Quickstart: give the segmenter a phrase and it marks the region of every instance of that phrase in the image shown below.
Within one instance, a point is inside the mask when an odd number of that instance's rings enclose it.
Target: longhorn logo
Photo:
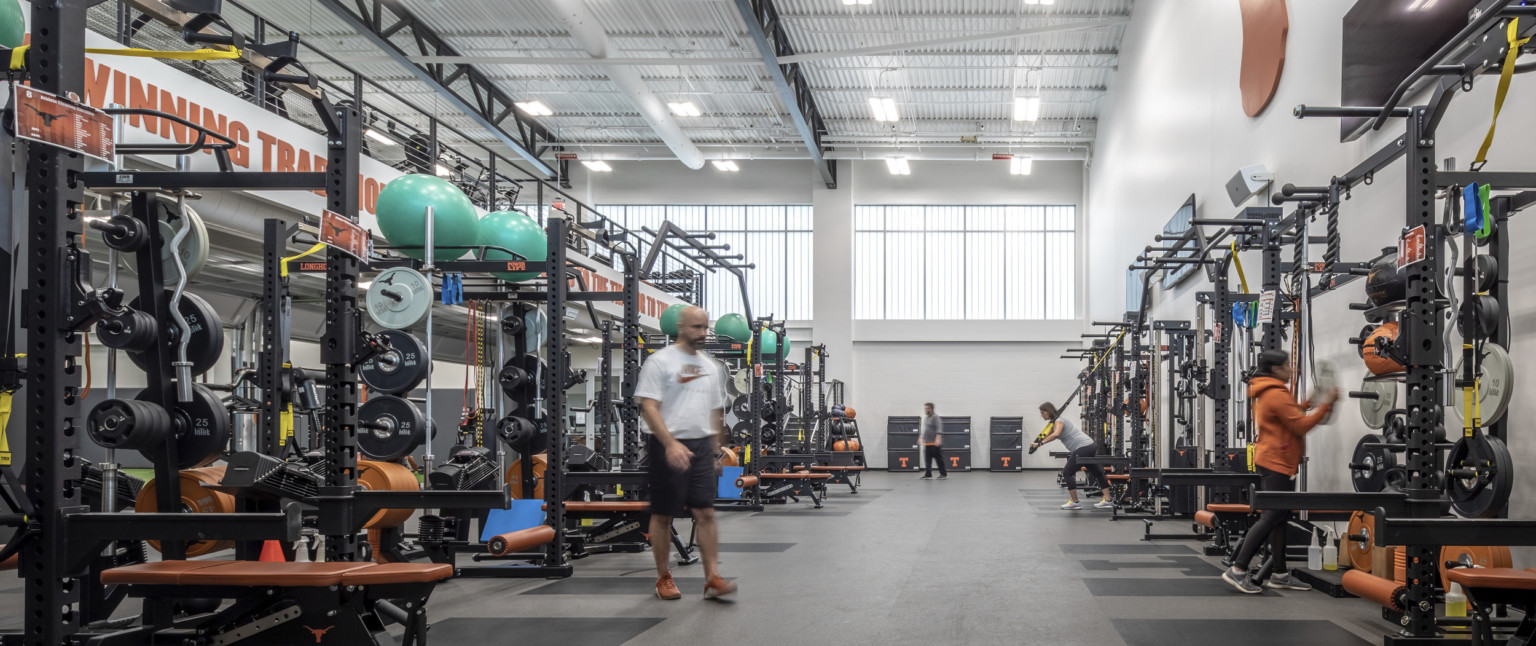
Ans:
[[[323,629],[317,629],[307,626],[302,626],[314,635],[316,644],[321,643],[326,633],[328,633],[335,626],[330,626]]]
[[[1240,0],[1243,37],[1241,69],[1239,82],[1244,112],[1254,118],[1262,113],[1276,93],[1283,70],[1288,30],[1288,17],[1285,0]]]
[[[27,107],[37,113],[44,121],[44,128],[51,128],[54,120],[68,116],[68,113],[54,114],[41,111],[36,107],[28,103],[26,107]]]

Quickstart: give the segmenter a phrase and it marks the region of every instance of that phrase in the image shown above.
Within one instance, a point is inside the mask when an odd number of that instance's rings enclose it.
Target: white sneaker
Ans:
[[[1094,504],[1093,507],[1100,509],[1108,509],[1114,507],[1114,503],[1107,500],[1102,500]]]
[[[1060,506],[1061,509],[1066,510],[1079,510],[1082,508],[1080,504],[1076,502],[1070,501]]]

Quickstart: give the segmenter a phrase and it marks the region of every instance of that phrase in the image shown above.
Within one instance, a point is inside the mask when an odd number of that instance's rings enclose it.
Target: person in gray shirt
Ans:
[[[1040,405],[1039,409],[1042,418],[1051,423],[1049,433],[1032,444],[1031,451],[1046,443],[1059,438],[1067,449],[1068,456],[1062,471],[1062,478],[1069,494],[1069,501],[1061,506],[1062,509],[1071,510],[1081,509],[1076,488],[1076,476],[1080,466],[1077,461],[1082,458],[1091,457],[1098,455],[1098,445],[1093,439],[1073,425],[1070,421],[1059,418],[1059,414],[1054,404],[1048,402]],[[1106,509],[1114,506],[1110,501],[1111,491],[1102,468],[1097,465],[1081,465],[1088,469],[1092,481],[1100,485],[1103,498],[1100,502],[1093,504],[1095,508]]]
[[[942,418],[936,415],[933,403],[925,403],[925,414],[921,423],[920,443],[924,446],[926,474],[921,479],[933,479],[932,471],[933,463],[937,461],[939,468],[939,479],[947,479],[947,472],[942,451],[940,433],[943,423]]]

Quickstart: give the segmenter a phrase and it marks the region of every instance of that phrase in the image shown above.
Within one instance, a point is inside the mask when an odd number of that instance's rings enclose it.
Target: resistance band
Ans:
[[[1515,68],[1515,62],[1522,48],[1530,39],[1518,39],[1519,18],[1512,18],[1508,26],[1507,33],[1508,46],[1502,68],[1494,102],[1493,114],[1488,131],[1474,161],[1470,166],[1470,170],[1478,172],[1486,163],[1487,154],[1494,140],[1497,121],[1508,91]]]
[[[1099,358],[1088,371],[1091,375],[1096,370],[1118,345],[1123,339],[1126,332],[1126,328],[1122,327],[1121,331],[1114,342],[1105,348]],[[1058,411],[1058,415],[1067,408],[1082,390],[1083,383],[1080,383],[1077,388],[1069,396]],[[1048,434],[1056,421],[1054,418],[1051,424],[1049,424],[1037,435],[1036,442],[1041,442]]]
[[[85,52],[91,54],[138,57],[191,61],[239,59],[243,52],[235,47],[227,50],[209,49],[200,49],[188,51],[167,51],[136,48],[85,48]],[[11,49],[10,70],[21,70],[25,68],[25,54],[31,48],[29,44]]]
[[[12,410],[13,391],[0,392],[0,466],[10,466],[12,462],[12,455],[8,445],[6,431]]]
[[[319,251],[326,247],[325,243],[321,242],[316,244],[307,250],[303,252],[293,256],[282,258],[280,265],[280,277],[285,278],[289,277],[289,271],[288,267],[290,262],[310,255]]]

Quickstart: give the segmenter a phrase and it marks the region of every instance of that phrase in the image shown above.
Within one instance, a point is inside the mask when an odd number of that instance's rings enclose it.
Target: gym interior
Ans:
[[[1517,0],[0,0],[0,47],[9,63],[2,156],[0,416],[0,645],[312,644],[878,644],[1289,645],[1530,644],[1536,637],[1536,513],[1535,443],[1507,434],[1527,414],[1514,362],[1536,355],[1536,299],[1514,295],[1536,266],[1512,251],[1536,192],[1533,62],[1536,8]]]

